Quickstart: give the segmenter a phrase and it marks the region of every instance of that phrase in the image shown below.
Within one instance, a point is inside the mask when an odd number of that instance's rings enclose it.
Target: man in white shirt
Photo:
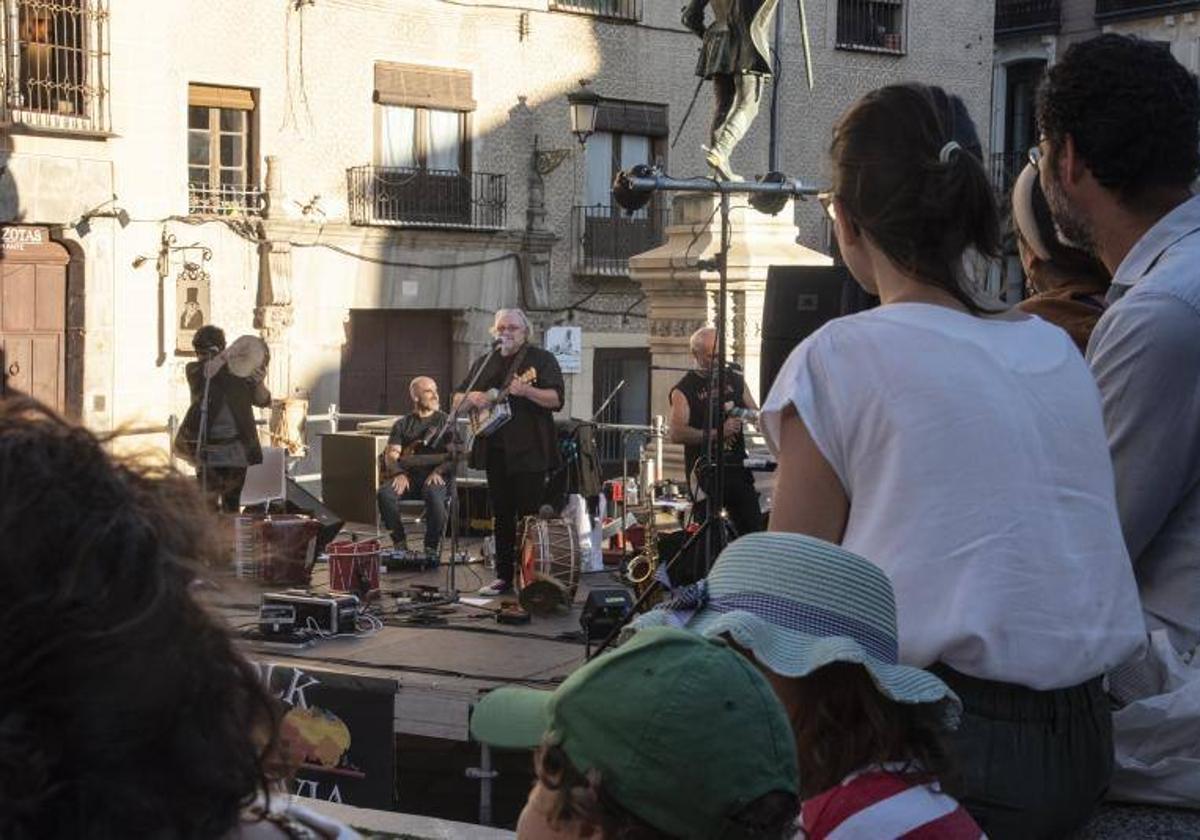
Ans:
[[[1109,33],[1071,48],[1049,72],[1038,99],[1039,146],[1031,152],[1062,240],[1094,252],[1114,275],[1106,310],[1090,338],[1086,356],[1102,393],[1104,418],[1115,469],[1117,500],[1123,533],[1132,560],[1148,629],[1164,635],[1181,655],[1200,644],[1200,197],[1192,197],[1191,185],[1200,171],[1200,96],[1196,78],[1157,43]],[[1109,689],[1121,702],[1166,691],[1161,664],[1150,658],[1113,674]],[[1117,714],[1119,760],[1121,717]]]

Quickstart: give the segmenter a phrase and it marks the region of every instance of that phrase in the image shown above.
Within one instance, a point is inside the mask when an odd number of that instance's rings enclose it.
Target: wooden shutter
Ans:
[[[250,111],[254,110],[254,101],[253,94],[249,89],[235,88],[230,88],[195,84],[188,84],[188,101],[190,106],[225,108]]]
[[[434,68],[416,65],[382,62],[376,62],[375,67],[375,82],[374,101],[383,105],[431,108],[442,110],[473,111],[477,105],[473,97],[471,72],[463,70]]]

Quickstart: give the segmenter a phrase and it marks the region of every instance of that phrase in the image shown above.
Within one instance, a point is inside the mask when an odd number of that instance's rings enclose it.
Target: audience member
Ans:
[[[553,692],[511,687],[491,691],[475,707],[470,725],[475,739],[502,748],[535,748],[536,781],[516,828],[519,840],[590,837],[605,840],[648,838],[784,838],[794,832],[797,784],[796,756],[785,710],[755,667],[723,643],[673,628],[654,628],[638,633],[629,643],[582,666]]]
[[[895,837],[912,833],[931,840],[977,840],[982,832],[967,813],[941,786],[955,776],[942,731],[955,725],[962,706],[946,684],[928,672],[897,664],[897,635],[893,589],[880,568],[837,546],[796,533],[754,534],[733,542],[720,554],[707,579],[676,601],[638,617],[634,629],[677,623],[708,638],[724,638],[759,666],[783,703],[794,730],[799,770],[803,837],[809,840],[840,836],[851,829],[860,837]]]
[[[255,671],[234,649],[227,632],[192,596],[193,565],[219,562],[212,525],[192,481],[113,458],[90,432],[63,421],[33,399],[12,398],[0,401],[0,570],[9,599],[0,617],[0,674],[0,836],[14,840],[90,837],[220,838],[285,837],[303,822],[316,832],[309,837],[357,836],[299,808],[285,809],[286,797],[270,796],[276,785],[277,710]]]
[[[964,702],[963,724],[950,740],[964,775],[964,804],[991,838],[1061,837],[1085,821],[1106,790],[1112,765],[1111,716],[1100,682],[1105,671],[1134,655],[1146,641],[1133,577],[1118,524],[1098,395],[1084,361],[1064,331],[1020,312],[994,313],[963,280],[963,251],[995,254],[999,240],[998,213],[988,177],[979,162],[950,137],[928,87],[913,84],[884,87],[861,98],[835,125],[832,147],[833,191],[825,197],[842,256],[858,283],[881,298],[881,307],[832,321],[800,344],[787,360],[765,402],[761,426],[779,460],[771,530],[811,533],[879,564],[894,586],[900,632],[899,661],[937,673]]]
[[[1039,176],[1061,238],[1096,254],[1113,274],[1108,309],[1098,322],[1087,347],[1087,359],[1099,385],[1115,476],[1118,509],[1148,628],[1154,635],[1153,654],[1112,675],[1109,688],[1120,702],[1136,700],[1174,689],[1166,677],[1200,645],[1200,219],[1200,198],[1192,197],[1192,185],[1200,169],[1200,96],[1196,78],[1159,44],[1113,33],[1072,46],[1048,73],[1038,97],[1037,114],[1041,131]],[[1138,755],[1128,762],[1131,772],[1144,774],[1150,788],[1171,789],[1173,773],[1195,774],[1197,761],[1177,763],[1136,737]],[[1151,713],[1161,720],[1161,744],[1194,743],[1199,714],[1195,702],[1156,700],[1172,714]],[[1179,727],[1178,736],[1169,735],[1166,727]],[[1117,715],[1119,737],[1124,715]]]
[[[1085,351],[1089,337],[1105,307],[1105,298],[1110,282],[1110,275],[1102,263],[1089,253],[1063,244],[1059,241],[1047,201],[1038,179],[1037,168],[1031,163],[1022,170],[1012,188],[1012,224],[1029,296],[1017,305],[1018,310],[1036,315],[1066,330],[1081,352]]]

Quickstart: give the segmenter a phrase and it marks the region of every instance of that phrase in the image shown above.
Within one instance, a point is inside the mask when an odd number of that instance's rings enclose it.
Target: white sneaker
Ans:
[[[513,588],[512,583],[501,579],[497,579],[491,583],[478,589],[477,595],[492,597],[510,593]]]

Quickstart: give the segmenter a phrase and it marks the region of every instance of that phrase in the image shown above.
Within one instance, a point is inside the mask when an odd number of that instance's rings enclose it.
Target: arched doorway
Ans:
[[[13,391],[28,394],[60,412],[68,412],[67,352],[68,268],[72,258],[64,246],[51,240],[49,231],[41,226],[0,226],[0,397]]]

